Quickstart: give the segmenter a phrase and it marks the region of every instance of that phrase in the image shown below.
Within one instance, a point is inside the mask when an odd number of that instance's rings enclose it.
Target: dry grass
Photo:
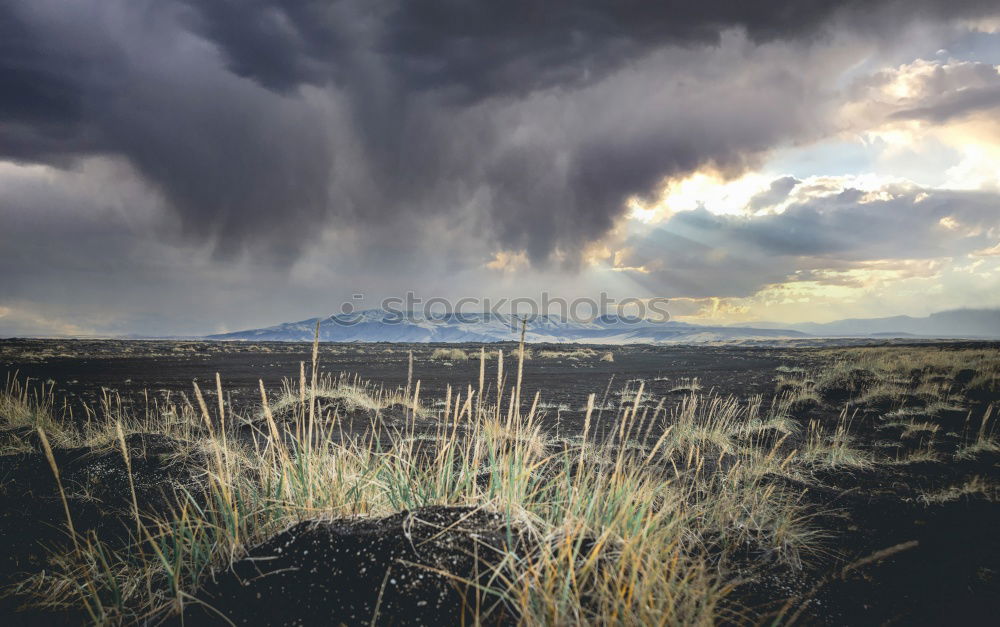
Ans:
[[[436,348],[430,355],[430,359],[444,361],[467,361],[469,358],[469,354],[464,350],[457,348]]]
[[[54,406],[53,385],[44,383],[36,386],[31,385],[30,380],[20,381],[15,373],[7,379],[3,392],[0,396],[0,415],[10,429],[23,427],[33,430],[40,427],[45,429],[51,434],[61,434],[63,424],[52,417],[57,413]]]
[[[581,348],[570,350],[544,350],[538,351],[537,356],[541,359],[568,359],[572,360],[591,359],[596,358],[598,353],[592,349],[586,348]]]
[[[859,449],[850,433],[854,412],[845,407],[834,426],[811,420],[805,433],[789,413],[794,401],[816,397],[816,388],[848,377],[859,368],[876,374],[861,395],[878,385],[899,385],[917,362],[884,354],[850,353],[826,374],[783,373],[795,383],[774,398],[739,399],[702,393],[696,380],[682,383],[684,395],[672,409],[650,401],[641,381],[604,415],[595,406],[596,393],[587,398],[583,435],[572,442],[553,440],[542,427],[539,398],[521,398],[524,351],[507,354],[479,352],[478,384],[448,390],[442,402],[420,401],[420,382],[409,380],[405,389],[388,391],[350,378],[317,377],[315,358],[309,378],[305,367],[276,394],[262,393],[260,408],[241,418],[196,390],[194,403],[182,396],[149,406],[137,417],[111,395],[97,408],[82,433],[68,427],[48,391],[29,393],[27,386],[9,382],[0,404],[11,426],[43,427],[58,447],[91,443],[113,446],[124,438],[119,430],[163,432],[185,439],[205,452],[206,494],[177,493],[185,505],[167,517],[136,513],[137,541],[120,549],[87,537],[73,554],[54,553],[49,568],[22,584],[46,606],[86,608],[95,623],[157,622],[198,601],[199,585],[280,529],[300,519],[382,515],[428,505],[472,505],[493,508],[534,540],[537,551],[528,558],[511,554],[487,593],[508,599],[525,624],[708,624],[755,622],[754,610],[737,606],[730,596],[735,581],[748,575],[736,559],[752,547],[793,569],[823,550],[824,538],[798,494],[768,479],[776,474],[806,480],[816,467],[855,469],[874,465],[872,454]],[[918,385],[934,385],[937,403],[951,403],[955,393],[927,378],[957,376],[964,363],[976,363],[987,374],[995,367],[970,355],[940,358],[931,353]],[[345,413],[358,409],[377,415],[393,404],[403,408],[406,421],[394,429],[342,435],[339,430]],[[996,496],[996,486],[972,481],[923,497],[929,503],[980,493]],[[960,454],[1000,450],[988,414]],[[250,422],[270,437],[254,450],[226,430]],[[932,424],[901,413],[897,419],[915,434],[935,432]],[[431,456],[420,444],[434,443]]]
[[[822,389],[864,379],[861,394],[870,398],[881,393],[897,398],[905,394],[911,394],[928,400],[947,403],[963,394],[980,390],[996,393],[1000,388],[997,384],[1000,379],[1000,357],[995,349],[975,349],[963,348],[951,349],[929,346],[925,347],[867,347],[831,350],[818,353],[832,360],[833,364],[817,375],[817,386]]]
[[[941,490],[926,492],[920,495],[920,500],[926,504],[940,504],[976,496],[980,496],[994,502],[1000,499],[1000,484],[986,480],[979,476],[973,476],[962,483],[950,486]]]
[[[669,390],[670,393],[694,393],[700,391],[702,387],[697,377],[693,378],[682,378],[678,383]]]
[[[983,453],[988,453],[995,454],[1000,453],[1000,440],[996,432],[996,421],[992,420],[994,407],[991,404],[987,409],[978,429],[973,437],[963,446],[958,450],[955,456],[958,459],[973,459]]]
[[[824,359],[824,365],[813,373],[797,367],[778,367],[777,387],[797,400],[829,401],[837,403],[845,399],[858,407],[874,408],[890,419],[936,415],[941,412],[960,410],[970,402],[978,402],[986,398],[995,398],[1000,391],[1000,352],[989,349],[926,347],[857,347],[819,350],[815,354]]]
[[[793,366],[786,366],[782,365],[775,368],[776,372],[788,374],[802,374],[806,373],[806,369],[801,367]]]
[[[195,444],[204,434],[201,425],[192,418],[197,410],[186,395],[168,395],[160,401],[144,394],[141,408],[125,402],[117,392],[103,389],[96,403],[84,407],[84,416],[74,416],[70,407],[56,402],[51,383],[32,385],[30,381],[20,381],[15,377],[10,377],[0,394],[0,426],[4,430],[0,442],[0,454],[35,451],[32,434],[41,428],[54,448],[86,447],[99,450],[117,447],[119,428],[125,436],[136,433],[158,433]]]
[[[432,504],[479,505],[494,509],[534,538],[540,550],[528,560],[511,555],[517,576],[497,579],[495,593],[513,601],[525,624],[656,623],[712,624],[745,616],[730,600],[728,558],[753,545],[794,567],[818,549],[821,539],[797,495],[763,482],[767,473],[793,473],[796,461],[772,448],[740,445],[737,440],[773,420],[759,400],[746,404],[733,398],[688,396],[674,413],[644,409],[642,384],[617,416],[606,440],[595,443],[586,432],[576,447],[557,447],[542,430],[535,403],[521,398],[517,385],[503,399],[485,398],[482,387],[449,392],[443,409],[411,420],[433,420],[437,454],[420,456],[413,422],[386,436],[333,438],[340,413],[348,403],[378,411],[393,395],[348,379],[306,378],[304,368],[297,385],[291,379],[275,397],[263,396],[259,415],[271,437],[263,448],[249,450],[222,427],[226,406],[215,408],[197,388],[193,404],[185,398],[157,406],[156,419],[145,419],[145,426],[192,438],[206,453],[207,495],[178,494],[189,505],[164,518],[138,513],[139,541],[122,550],[88,537],[73,554],[54,554],[50,568],[23,584],[50,607],[85,607],[96,623],[130,622],[174,614],[197,598],[200,583],[291,522],[311,517],[376,516]],[[2,402],[17,404],[21,421],[59,425],[50,402],[14,387]],[[137,426],[143,422],[124,416],[121,404],[106,406],[109,443],[122,441],[117,424]],[[419,381],[410,390],[407,406],[419,406]],[[730,457],[724,468],[715,464],[722,452]],[[178,430],[177,415],[194,425]],[[230,428],[241,421],[228,416]],[[283,428],[275,417],[285,415]]]
[[[891,464],[902,465],[919,463],[938,462],[942,461],[942,456],[931,447],[929,446],[907,452],[902,456],[890,461]]]
[[[309,397],[313,400],[319,416],[362,410],[375,414],[394,406],[401,406],[419,413],[423,412],[419,405],[419,399],[407,394],[404,390],[388,390],[370,384],[344,374],[335,377],[331,374],[323,374],[316,377],[315,388],[309,387]],[[282,390],[270,405],[270,411],[279,419],[283,419],[301,407],[305,399],[305,390],[300,381],[285,379],[282,384]],[[254,418],[258,421],[264,417],[262,408]]]
[[[875,463],[870,454],[854,447],[853,438],[850,434],[850,426],[853,416],[849,416],[846,407],[840,415],[838,422],[832,430],[824,429],[819,421],[811,420],[808,427],[806,445],[802,453],[803,460],[809,464],[835,468],[863,468],[871,466]]]

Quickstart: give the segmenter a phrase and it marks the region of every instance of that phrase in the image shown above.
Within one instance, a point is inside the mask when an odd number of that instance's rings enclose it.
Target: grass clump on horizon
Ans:
[[[567,359],[571,360],[590,359],[597,356],[597,352],[589,348],[576,348],[568,350],[539,350],[538,357],[542,359]]]
[[[449,361],[466,361],[470,358],[467,352],[458,348],[436,348],[430,355],[430,359],[434,360]]]

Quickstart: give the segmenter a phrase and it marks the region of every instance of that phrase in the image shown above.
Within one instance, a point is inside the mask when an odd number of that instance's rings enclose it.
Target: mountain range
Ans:
[[[926,317],[897,316],[878,318],[858,318],[846,319],[825,323],[786,323],[754,322],[741,325],[759,328],[774,329],[780,328],[794,330],[818,337],[913,336],[951,338],[1000,338],[1000,309],[957,309],[933,313]]]
[[[723,341],[819,338],[909,337],[932,338],[1000,338],[1000,309],[963,309],[939,312],[926,317],[897,316],[884,318],[848,319],[825,323],[804,323],[782,324],[763,321],[739,325],[704,325],[673,321],[663,322],[608,315],[589,321],[576,321],[550,315],[539,315],[528,321],[526,328],[527,342],[617,344],[648,344],[698,343]],[[504,314],[442,314],[432,317],[373,309],[352,313],[285,323],[268,327],[206,336],[206,339],[248,341],[312,341],[318,321],[320,325],[320,340],[326,342],[412,342],[473,343],[517,340],[521,326],[517,318]]]

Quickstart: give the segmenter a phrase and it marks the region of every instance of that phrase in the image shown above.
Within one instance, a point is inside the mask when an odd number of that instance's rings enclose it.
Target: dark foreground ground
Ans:
[[[878,396],[864,372],[855,372],[839,383],[807,394],[791,410],[799,424],[839,424],[844,406],[851,408],[849,427],[852,445],[876,462],[862,466],[816,466],[810,482],[791,486],[818,515],[824,537],[823,550],[798,569],[776,568],[765,578],[737,587],[733,597],[755,610],[754,620],[816,624],[994,624],[1000,612],[1000,452],[989,446],[969,447],[970,438],[993,433],[994,404],[1000,397],[994,386],[968,387],[977,374],[955,367],[933,384],[947,388],[949,404],[922,399],[918,391],[931,382],[930,370],[916,363],[903,380],[892,381],[901,396]],[[190,393],[193,379],[211,389],[217,371],[234,406],[253,407],[259,398],[258,379],[270,389],[279,388],[283,377],[297,378],[300,363],[311,360],[309,345],[173,342],[12,341],[0,342],[0,371],[50,385],[77,415],[111,393],[136,407],[164,394]],[[613,406],[641,381],[652,397],[675,403],[694,390],[746,398],[774,395],[784,380],[831,368],[833,357],[822,349],[791,347],[594,347],[588,356],[541,357],[542,351],[578,348],[533,346],[534,357],[525,363],[525,396],[541,391],[547,428],[569,436],[580,431],[586,395],[607,396]],[[21,573],[46,567],[42,544],[59,543],[62,512],[45,458],[35,451],[0,456],[0,551],[0,583],[11,585]],[[440,398],[448,384],[460,388],[477,383],[479,347],[463,347],[474,359],[432,359],[433,346],[373,345],[321,346],[321,369],[332,374],[349,373],[393,389],[406,385],[410,351],[413,355],[413,379],[420,379],[425,398]],[[195,481],[186,466],[165,463],[169,444],[139,437],[128,444],[136,450],[133,465],[139,499],[152,509],[169,507],[155,487],[165,478]],[[129,511],[128,486],[121,472],[118,480],[95,485],[80,503],[79,525],[112,535],[128,524],[107,515],[114,508]],[[86,481],[95,465],[117,469],[121,458],[107,451],[56,450],[64,482]],[[88,616],[16,611],[21,597],[12,595],[0,607],[5,625],[89,622]],[[400,598],[385,624],[462,618],[458,615],[417,613]],[[398,519],[387,519],[356,531],[391,543],[402,537]],[[363,604],[367,579],[355,575],[323,582],[323,589],[359,590],[353,594]],[[977,349],[1000,354],[996,343],[942,343],[920,349],[945,352]],[[333,533],[338,542],[354,548],[359,540],[342,529],[308,529],[305,534]],[[248,596],[233,613],[254,622],[253,599]],[[746,572],[768,567],[766,556],[747,554]],[[191,615],[191,621],[216,624],[212,617]],[[431,517],[456,517],[453,512],[430,512]],[[510,373],[517,363],[509,357],[505,365]],[[791,437],[787,446],[805,446]],[[316,615],[303,613],[308,625]],[[613,362],[599,359],[610,351]],[[228,591],[226,580],[215,586]],[[509,355],[517,347],[502,346]]]

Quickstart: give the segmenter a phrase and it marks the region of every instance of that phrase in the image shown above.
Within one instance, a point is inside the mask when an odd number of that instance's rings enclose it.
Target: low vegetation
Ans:
[[[227,615],[205,592],[263,543],[303,521],[366,520],[436,507],[460,508],[497,517],[501,543],[475,562],[486,574],[443,574],[461,590],[475,621],[532,624],[694,624],[780,622],[795,616],[808,596],[788,593],[766,612],[745,600],[746,591],[778,573],[801,573],[829,560],[836,540],[822,518],[832,512],[809,500],[829,474],[905,467],[905,456],[957,460],[1000,454],[992,413],[1000,362],[996,351],[966,351],[851,349],[829,354],[829,366],[817,371],[784,367],[772,396],[723,397],[702,389],[697,378],[678,381],[667,400],[649,398],[643,382],[625,389],[614,411],[597,408],[599,393],[588,395],[579,433],[568,438],[551,433],[539,396],[521,398],[524,349],[514,352],[506,374],[480,351],[477,383],[449,390],[440,404],[422,401],[419,380],[391,391],[348,376],[318,375],[318,345],[311,365],[270,393],[261,382],[259,404],[242,411],[227,402],[219,379],[209,388],[145,403],[140,411],[110,394],[84,416],[72,416],[48,387],[10,379],[0,397],[3,454],[44,457],[65,511],[65,541],[53,545],[41,568],[27,574],[7,591],[23,604],[46,611],[82,611],[93,624],[155,622],[197,611]],[[59,471],[66,450],[112,451],[128,471],[120,516],[129,533],[109,538],[82,523],[75,510],[89,489]],[[149,455],[134,444],[139,433],[168,439],[173,460],[199,469],[172,484],[167,505],[146,508],[142,478],[133,467]],[[956,483],[926,489],[908,499],[930,506],[970,498],[997,499],[994,477],[975,475]],[[595,350],[538,351],[541,359],[597,359]],[[471,356],[461,349],[434,349],[431,359],[465,362]],[[883,450],[858,435],[866,424],[890,445]],[[384,595],[379,592],[367,620],[377,621]],[[437,565],[408,564],[419,572],[442,575]],[[957,412],[965,415],[954,425],[943,419]]]
[[[567,359],[574,360],[593,359],[597,357],[598,353],[592,349],[588,348],[575,348],[571,350],[542,350],[537,353],[538,357],[542,359]]]
[[[437,348],[430,354],[430,359],[434,360],[451,361],[466,361],[469,359],[469,355],[464,350],[456,348]]]

